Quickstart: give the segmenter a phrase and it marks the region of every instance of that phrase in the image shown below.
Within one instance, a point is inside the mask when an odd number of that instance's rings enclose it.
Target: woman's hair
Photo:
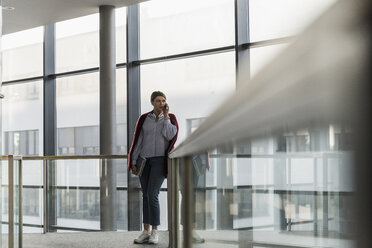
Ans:
[[[154,91],[151,95],[151,102],[153,102],[154,101],[156,97],[161,96],[165,98],[166,100],[166,97],[164,93],[160,91]]]

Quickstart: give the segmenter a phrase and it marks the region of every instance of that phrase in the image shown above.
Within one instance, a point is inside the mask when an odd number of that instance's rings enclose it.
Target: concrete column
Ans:
[[[100,20],[100,154],[116,154],[116,67],[115,34],[115,7],[111,6],[99,6]],[[102,230],[113,231],[117,229],[116,216],[117,211],[116,202],[117,195],[116,188],[116,176],[114,162],[110,159],[101,161],[100,194],[100,226]]]

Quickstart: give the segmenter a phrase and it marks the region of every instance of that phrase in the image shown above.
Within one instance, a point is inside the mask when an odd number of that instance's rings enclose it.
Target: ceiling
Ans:
[[[99,6],[104,5],[111,5],[117,7],[129,6],[130,5],[145,1],[146,0],[3,0],[2,3],[3,7],[14,7],[14,10],[9,10],[3,9],[3,34],[7,34],[44,25],[91,14],[99,12]]]

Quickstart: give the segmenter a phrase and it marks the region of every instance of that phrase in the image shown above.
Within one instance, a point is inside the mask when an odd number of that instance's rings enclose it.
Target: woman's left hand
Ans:
[[[163,112],[165,118],[169,118],[168,114],[169,112],[169,106],[167,103],[164,105]]]

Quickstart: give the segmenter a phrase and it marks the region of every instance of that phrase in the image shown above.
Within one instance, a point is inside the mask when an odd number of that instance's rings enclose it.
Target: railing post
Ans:
[[[43,232],[44,234],[47,233],[47,197],[47,163],[45,159],[43,159]]]
[[[323,199],[323,212],[322,233],[323,236],[328,236],[328,220],[329,216],[328,211],[329,213],[328,204],[328,199],[329,195],[328,188],[328,159],[326,155],[324,160],[323,158],[323,170],[322,175],[323,173],[323,191],[322,195]]]
[[[168,215],[168,222],[169,242],[169,247],[173,247],[173,225],[174,225],[172,217],[173,215],[173,205],[171,204],[174,204],[173,199],[173,184],[172,186],[173,180],[173,159],[168,159],[168,170],[167,187]]]
[[[23,207],[22,203],[23,195],[23,185],[22,166],[22,159],[20,156],[18,166],[18,181],[19,197],[18,206],[19,210],[18,215],[19,213],[18,219],[19,217],[19,243],[18,247],[21,248],[23,247]]]
[[[16,207],[14,203],[15,199],[14,192],[18,193],[18,224],[17,222],[18,228],[18,248],[22,248],[23,219],[22,218],[22,164],[21,157],[17,155],[16,159],[20,161],[19,162],[16,168],[14,163],[14,156],[9,154],[8,159],[8,248],[14,248],[15,236],[15,232],[14,228],[15,224],[15,218],[14,218]],[[17,184],[18,191],[14,190],[15,186],[14,175],[14,167],[18,172],[18,186]]]
[[[168,189],[168,218],[169,240],[169,247],[173,248],[177,248],[180,246],[179,241],[179,197],[178,188],[179,182],[178,163],[178,159],[170,159],[168,165],[168,184],[167,182]]]
[[[45,197],[45,214],[44,221],[45,223],[44,228],[45,232],[54,232],[56,231],[55,227],[57,224],[57,191],[56,186],[55,188],[57,182],[56,177],[56,164],[57,166],[56,160],[49,160],[45,159],[45,163],[44,167],[45,171]]]
[[[193,171],[191,157],[187,156],[182,158],[182,204],[183,232],[183,248],[188,248],[192,247],[192,236],[193,222],[194,210],[193,203],[194,205],[193,198]]]
[[[180,183],[179,172],[179,164],[180,160],[179,159],[175,160],[174,159],[173,168],[173,173],[174,173],[172,186],[173,188],[173,198],[174,202],[173,206],[174,210],[173,212],[174,214],[173,219],[174,217],[174,235],[173,239],[174,245],[176,248],[180,247],[180,231],[179,224],[180,226],[179,213],[179,187]]]
[[[314,188],[313,203],[314,209],[313,214],[314,212],[313,218],[314,220],[313,225],[314,235],[315,237],[319,236],[318,225],[318,206],[319,204],[318,197],[320,197],[322,191],[318,192],[318,191],[317,187],[319,183],[318,181],[317,162],[317,158],[313,158],[313,166],[314,176],[314,180],[313,185],[314,183]],[[324,217],[323,219],[323,223],[325,221]]]
[[[14,192],[13,188],[14,184],[13,175],[14,177],[13,170],[13,166],[14,160],[12,155],[9,155],[8,160],[8,246],[9,248],[13,248],[14,246]]]

